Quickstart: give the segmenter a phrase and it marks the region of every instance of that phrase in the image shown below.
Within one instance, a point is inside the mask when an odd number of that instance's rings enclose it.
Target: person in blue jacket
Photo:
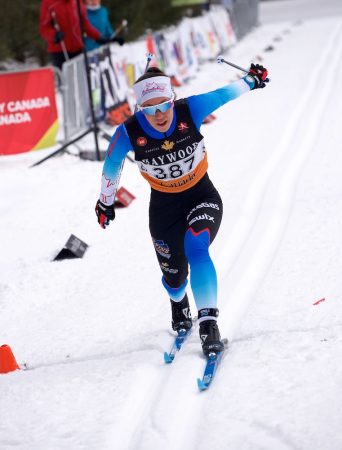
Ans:
[[[100,227],[106,228],[115,217],[114,200],[125,158],[129,151],[134,151],[136,162],[142,175],[150,183],[149,227],[155,251],[162,273],[162,283],[171,300],[172,328],[179,334],[193,327],[187,293],[188,273],[190,265],[190,284],[198,312],[199,332],[203,351],[206,356],[222,351],[223,347],[217,321],[219,311],[217,307],[217,280],[215,266],[209,254],[209,247],[215,238],[220,226],[223,210],[222,201],[207,172],[207,154],[200,128],[205,117],[228,102],[253,89],[266,87],[267,71],[263,66],[251,64],[249,74],[237,81],[213,91],[179,100],[175,100],[170,78],[157,68],[152,67],[132,85],[137,98],[138,111],[117,128],[110,142],[103,167],[101,192],[95,210]]]
[[[114,31],[110,22],[108,10],[107,8],[101,5],[101,0],[85,0],[87,11],[87,15],[88,19],[92,26],[98,30],[101,34],[101,36],[113,42],[118,42],[121,46],[124,42],[123,39],[116,36]],[[100,44],[94,40],[86,36],[85,41],[86,50],[89,51],[99,48]]]

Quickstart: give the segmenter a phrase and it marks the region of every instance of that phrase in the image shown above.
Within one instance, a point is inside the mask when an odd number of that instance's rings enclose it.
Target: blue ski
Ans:
[[[164,359],[165,363],[169,364],[172,363],[176,355],[180,350],[183,344],[187,338],[191,333],[192,328],[188,331],[184,329],[180,330],[179,331],[177,337],[176,337],[172,346],[170,352],[164,352]]]
[[[218,367],[220,363],[228,345],[228,339],[224,339],[221,341],[225,344],[225,349],[221,352],[213,352],[208,356],[202,379],[197,378],[197,384],[200,391],[208,389],[212,382],[216,373]]]

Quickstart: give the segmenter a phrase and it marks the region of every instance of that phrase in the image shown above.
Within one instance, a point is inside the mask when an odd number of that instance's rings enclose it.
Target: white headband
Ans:
[[[137,100],[137,104],[141,105],[145,102],[153,98],[162,97],[171,98],[173,95],[170,78],[166,76],[156,76],[141,81],[133,85],[133,87]]]

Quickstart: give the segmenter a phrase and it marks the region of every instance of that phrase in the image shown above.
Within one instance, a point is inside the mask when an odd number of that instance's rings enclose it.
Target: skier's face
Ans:
[[[85,0],[85,4],[88,6],[90,6],[95,7],[100,5],[101,1],[102,0]]]
[[[144,113],[144,109],[142,110],[147,120],[153,128],[160,132],[165,132],[169,129],[173,119],[174,109],[173,99],[170,99],[166,97],[158,97],[149,100],[142,104],[142,108],[150,107],[151,106],[161,105],[160,109],[156,108],[155,114],[147,114],[148,110]]]

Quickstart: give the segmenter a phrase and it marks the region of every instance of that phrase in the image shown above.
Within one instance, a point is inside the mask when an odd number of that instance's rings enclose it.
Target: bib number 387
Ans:
[[[160,179],[173,179],[178,178],[191,171],[192,170],[195,157],[193,154],[191,157],[178,163],[168,165],[162,168],[160,167],[156,167],[152,168],[154,177]]]

